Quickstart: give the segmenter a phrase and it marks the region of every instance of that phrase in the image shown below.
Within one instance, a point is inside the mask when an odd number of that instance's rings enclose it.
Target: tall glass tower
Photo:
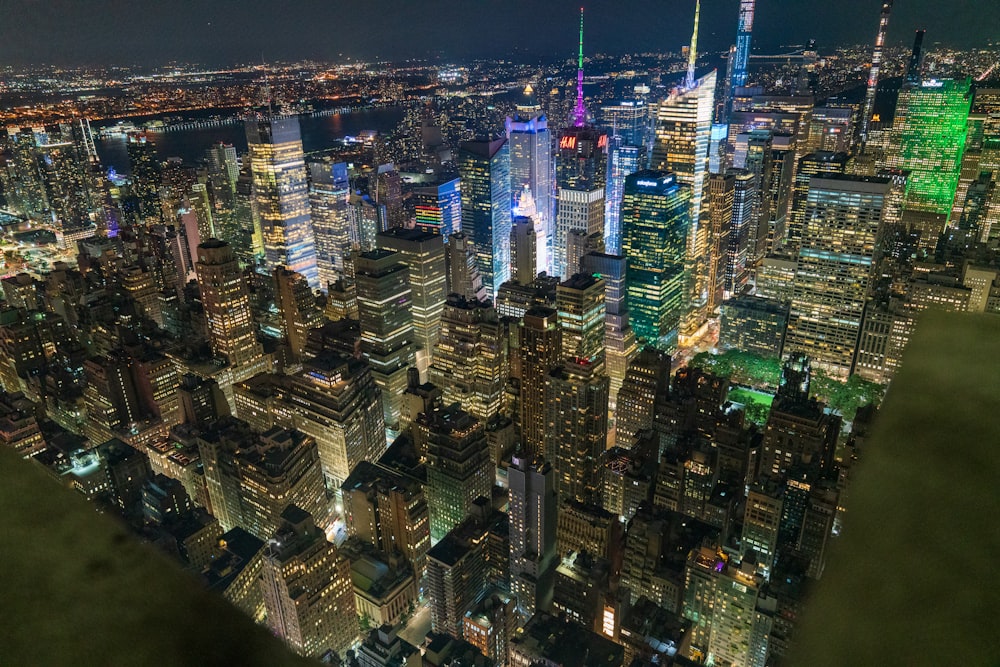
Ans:
[[[623,253],[629,260],[626,282],[626,302],[632,327],[637,337],[654,346],[666,349],[673,345],[681,318],[687,306],[686,293],[687,278],[685,269],[689,234],[691,188],[683,185],[675,175],[659,171],[644,170],[628,176],[625,181],[622,207]]]
[[[620,214],[625,178],[640,169],[643,151],[639,145],[625,145],[623,136],[616,135],[609,139],[607,177],[605,196],[605,208],[604,235],[606,252],[613,255],[621,254],[621,237]]]
[[[545,115],[536,115],[526,119],[518,115],[506,119],[506,129],[510,152],[510,167],[512,203],[518,210],[518,214],[533,218],[537,247],[537,267],[535,273],[542,271],[552,272],[551,250],[555,212],[555,173],[553,160],[551,135]]]
[[[488,298],[494,299],[501,285],[510,280],[511,271],[510,258],[510,239],[512,220],[510,162],[510,149],[507,139],[464,141],[460,147],[458,163],[462,182],[462,229],[472,236],[476,261]]]
[[[253,183],[253,197],[260,218],[264,242],[266,268],[270,271],[283,266],[304,276],[312,289],[320,288],[315,242],[309,203],[308,183],[298,119],[294,117],[264,117],[247,119],[246,130]]]

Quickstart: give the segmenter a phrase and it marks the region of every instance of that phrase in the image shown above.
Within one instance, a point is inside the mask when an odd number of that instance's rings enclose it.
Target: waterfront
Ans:
[[[337,140],[371,130],[383,133],[391,132],[403,117],[404,107],[385,107],[325,116],[300,115],[304,151],[308,154],[329,149]],[[178,157],[186,164],[193,164],[204,158],[205,150],[214,143],[221,141],[233,144],[241,154],[248,148],[242,122],[211,127],[164,132],[149,132],[146,137],[154,144],[161,159]],[[95,145],[105,169],[113,168],[118,174],[129,174],[130,168],[124,135],[101,138],[95,136]],[[185,118],[196,120],[239,113],[234,110],[209,109],[201,112],[185,114]],[[99,128],[114,125],[123,121],[132,121],[137,125],[157,118],[115,119],[93,123],[95,134]]]

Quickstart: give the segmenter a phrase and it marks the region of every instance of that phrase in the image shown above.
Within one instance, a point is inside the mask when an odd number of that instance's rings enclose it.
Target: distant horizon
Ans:
[[[262,60],[273,63],[358,61],[396,63],[439,60],[452,64],[479,59],[542,60],[572,58],[576,50],[576,14],[580,3],[556,0],[538,4],[517,0],[479,0],[432,0],[393,7],[358,5],[345,12],[343,4],[308,0],[280,7],[260,0],[207,4],[189,0],[152,0],[137,11],[129,11],[113,0],[94,0],[90,2],[11,0],[0,29],[0,67],[163,67],[175,63],[222,67],[246,66]],[[816,3],[799,0],[758,0],[754,29],[754,49],[768,54],[784,44],[804,44],[814,38],[820,52],[873,43],[881,2],[877,0],[842,0]],[[695,0],[590,0],[585,6],[585,52],[588,56],[673,52],[690,41]],[[1000,4],[961,0],[951,3],[910,0],[894,7],[887,40],[891,46],[907,46],[914,29],[929,26],[928,43],[954,49],[980,48],[996,41],[994,26],[1000,23]],[[735,40],[738,0],[705,0],[702,4],[699,51],[724,53]]]

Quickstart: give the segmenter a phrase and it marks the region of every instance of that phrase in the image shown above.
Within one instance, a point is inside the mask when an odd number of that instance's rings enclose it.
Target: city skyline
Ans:
[[[276,12],[258,0],[234,7],[185,1],[144,6],[141,12],[126,11],[110,0],[81,4],[66,0],[41,4],[27,0],[16,0],[5,11],[9,18],[0,29],[0,63],[13,65],[48,64],[63,66],[162,65],[175,61],[216,65],[309,59],[340,61],[348,59],[399,61],[414,58],[458,59],[486,57],[573,58],[580,3],[561,0],[539,4],[490,2],[487,9],[457,0],[435,0],[387,11],[373,5],[352,7],[349,13],[335,3],[298,2],[295,9]],[[854,0],[825,4],[775,0],[757,3],[752,48],[765,54],[815,38],[820,49],[872,42],[881,4],[875,0]],[[599,53],[678,51],[688,43],[694,0],[629,0],[625,2],[593,0],[582,4],[587,17],[586,44],[588,56]],[[914,30],[932,27],[932,43],[954,46],[983,46],[994,36],[988,28],[1000,21],[1000,6],[964,0],[948,4],[913,0],[896,5],[886,41],[889,47],[908,45]],[[700,52],[724,54],[736,40],[738,0],[710,0],[702,4]],[[43,48],[34,37],[39,33],[49,37]]]

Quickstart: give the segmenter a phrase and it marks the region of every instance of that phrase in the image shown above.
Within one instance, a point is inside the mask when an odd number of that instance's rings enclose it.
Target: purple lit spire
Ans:
[[[581,127],[585,125],[586,119],[586,110],[584,105],[583,88],[583,81],[584,77],[583,70],[583,24],[584,18],[583,11],[583,7],[580,7],[580,15],[579,48],[577,82],[577,99],[573,114],[573,125],[576,127]]]

